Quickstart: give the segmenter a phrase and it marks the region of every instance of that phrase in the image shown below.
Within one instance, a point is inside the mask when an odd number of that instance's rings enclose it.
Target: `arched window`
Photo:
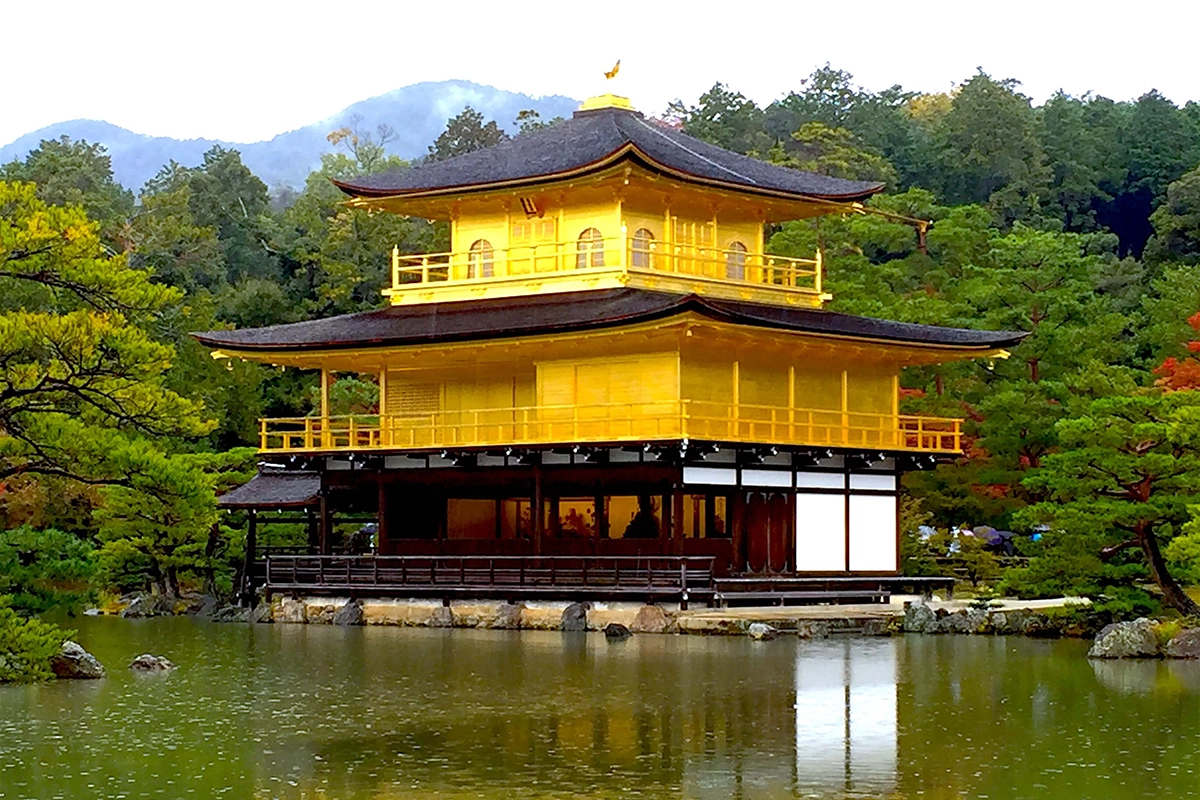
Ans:
[[[467,278],[493,277],[493,246],[486,240],[481,239],[474,242],[469,248]]]
[[[577,241],[577,268],[596,267],[604,267],[604,249],[603,238],[599,230],[595,228],[588,228],[581,233]]]
[[[631,266],[637,268],[650,268],[651,264],[654,240],[653,232],[644,228],[639,228],[634,233],[631,244]]]
[[[730,244],[725,256],[726,268],[726,278],[733,280],[745,280],[747,247],[739,241],[735,241]]]

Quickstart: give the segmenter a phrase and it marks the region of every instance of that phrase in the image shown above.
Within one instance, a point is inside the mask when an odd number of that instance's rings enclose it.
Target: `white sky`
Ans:
[[[6,73],[0,93],[0,144],[54,122],[77,118],[101,119],[147,134],[254,141],[328,117],[353,102],[416,82],[460,78],[535,95],[556,93],[582,98],[609,88],[631,97],[639,110],[658,113],[676,96],[692,102],[718,79],[764,104],[801,85],[799,80],[824,63],[852,72],[859,85],[876,90],[897,83],[914,90],[942,91],[981,68],[996,77],[1015,77],[1038,102],[1059,88],[1078,95],[1088,91],[1128,100],[1154,87],[1178,103],[1200,98],[1200,75],[1195,36],[1200,27],[1200,3],[1183,0],[1068,2],[1064,0],[826,2],[711,2],[568,2],[564,0],[454,0],[438,2],[211,0],[0,0],[0,50]],[[600,73],[621,57],[622,76],[606,88]]]

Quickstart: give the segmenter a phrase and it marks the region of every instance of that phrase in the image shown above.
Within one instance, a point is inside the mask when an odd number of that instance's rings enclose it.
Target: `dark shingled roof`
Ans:
[[[641,114],[627,110],[608,108],[577,112],[572,119],[522,135],[493,147],[402,171],[333,182],[351,196],[382,197],[503,184],[533,182],[565,173],[573,173],[606,166],[622,152],[656,171],[674,171],[704,182],[723,184],[772,194],[850,202],[862,200],[884,189],[881,183],[840,179],[776,166],[711,145],[666,126],[646,121]]]
[[[339,349],[438,343],[585,331],[639,323],[695,312],[711,319],[764,328],[906,343],[989,349],[1010,347],[1027,336],[1020,332],[994,332],[887,321],[820,310],[774,306],[627,288],[394,307],[298,323],[228,331],[212,331],[193,335],[207,346],[242,351],[300,351],[308,349]]]
[[[228,509],[265,509],[312,506],[317,503],[321,487],[320,475],[313,472],[302,472],[264,471],[253,478],[247,483],[220,496],[217,501],[218,508]]]

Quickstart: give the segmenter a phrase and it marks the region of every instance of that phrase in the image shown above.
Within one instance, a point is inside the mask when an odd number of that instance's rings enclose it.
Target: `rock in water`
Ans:
[[[332,624],[340,626],[358,626],[363,624],[363,613],[361,604],[356,601],[350,601],[335,611],[332,617]]]
[[[631,637],[632,633],[628,627],[619,623],[614,622],[607,625],[604,629],[604,633],[607,639],[611,641],[618,641],[627,639]]]
[[[577,602],[569,605],[563,610],[561,620],[561,629],[564,631],[586,631],[586,621],[587,611],[590,610],[590,603],[584,602]]]
[[[1150,621],[1144,617],[1131,622],[1122,622],[1108,625],[1099,632],[1093,645],[1088,654],[1088,658],[1146,658],[1159,656],[1158,644]]]
[[[64,641],[60,653],[51,658],[51,668],[56,676],[61,679],[96,679],[105,677],[106,673],[104,668],[96,658],[85,650],[81,645],[72,641]]]
[[[936,626],[937,618],[932,609],[922,601],[906,603],[904,610],[904,616],[903,631],[911,633],[924,633],[928,628]]]
[[[1167,645],[1164,652],[1167,657],[1174,658],[1200,659],[1200,628],[1182,629]]]
[[[775,628],[767,624],[759,622],[755,622],[750,625],[747,632],[750,637],[757,641],[764,641],[776,639],[779,633]]]
[[[128,667],[135,672],[152,673],[156,673],[167,672],[176,668],[175,664],[164,657],[147,654],[143,654],[134,659]]]

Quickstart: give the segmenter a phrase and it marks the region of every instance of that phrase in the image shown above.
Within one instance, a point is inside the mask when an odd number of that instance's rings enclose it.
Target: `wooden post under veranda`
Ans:
[[[243,604],[248,606],[253,604],[255,594],[254,575],[257,546],[257,513],[255,509],[249,509],[247,513],[247,524],[242,581],[242,598]]]

